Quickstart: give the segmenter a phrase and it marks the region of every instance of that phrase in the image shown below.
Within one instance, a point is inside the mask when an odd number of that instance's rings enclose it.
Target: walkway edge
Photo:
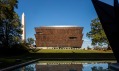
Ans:
[[[41,60],[39,59],[41,58],[37,59],[23,63],[16,65],[5,68],[1,69],[0,71],[8,71],[16,68],[21,67],[28,64],[35,62],[39,60]]]

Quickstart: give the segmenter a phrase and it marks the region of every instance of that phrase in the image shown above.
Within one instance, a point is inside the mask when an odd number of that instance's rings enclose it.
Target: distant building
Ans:
[[[73,26],[46,26],[42,27],[37,27],[35,28],[36,34],[35,35],[36,39],[35,44],[36,42],[36,47],[44,47],[42,48],[47,47],[47,48],[50,47],[48,48],[52,47],[56,47],[54,48],[59,47],[59,48],[66,47],[70,47],[81,48],[83,42],[82,37],[83,37],[82,30],[83,32],[83,27]]]

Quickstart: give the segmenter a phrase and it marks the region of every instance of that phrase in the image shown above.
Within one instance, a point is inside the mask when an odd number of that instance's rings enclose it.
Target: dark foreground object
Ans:
[[[119,71],[119,63],[112,63],[114,64],[110,64],[109,67],[114,70],[117,71]]]
[[[98,0],[92,0],[94,7],[97,13],[103,28],[105,32],[111,46],[114,54],[116,58],[118,63],[119,63],[119,45],[118,47],[119,42],[117,42],[119,38],[119,33],[118,35],[119,31],[119,7],[118,0],[114,0],[114,6],[112,6]]]

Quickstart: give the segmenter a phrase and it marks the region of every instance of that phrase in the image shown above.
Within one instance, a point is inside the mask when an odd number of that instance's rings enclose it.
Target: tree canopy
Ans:
[[[19,8],[16,6],[18,5],[18,1],[16,0],[0,0],[0,45],[2,45],[4,47],[8,47],[12,46],[12,45],[20,42],[22,30],[21,31],[21,26],[22,26],[20,22],[19,16],[18,15],[14,10],[15,8]]]
[[[91,27],[91,31],[89,31],[86,35],[89,39],[90,37],[92,41],[92,45],[99,45],[100,46],[105,45],[109,45],[109,43],[105,33],[100,22],[99,18],[96,18],[92,20],[90,25]]]
[[[27,40],[28,44],[32,45],[34,43],[34,39],[32,38],[28,38]]]

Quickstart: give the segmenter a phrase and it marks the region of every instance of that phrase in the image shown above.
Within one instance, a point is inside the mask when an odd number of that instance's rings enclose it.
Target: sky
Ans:
[[[92,3],[91,0],[17,0],[19,1],[18,5],[18,9],[15,9],[15,10],[18,14],[21,20],[21,16],[24,11],[25,16],[26,28],[26,38],[30,38],[29,37],[36,39],[35,38],[34,34],[36,34],[35,31],[34,27],[46,26],[67,25],[72,25],[77,26],[84,27],[83,34],[84,34],[83,37],[84,42],[83,43],[82,47],[92,46],[91,45],[91,41],[90,39],[86,37],[86,33],[90,31],[91,29],[90,25],[91,21],[92,20],[97,17],[97,15],[94,8]],[[113,0],[99,0],[102,1],[111,5],[113,5]]]

